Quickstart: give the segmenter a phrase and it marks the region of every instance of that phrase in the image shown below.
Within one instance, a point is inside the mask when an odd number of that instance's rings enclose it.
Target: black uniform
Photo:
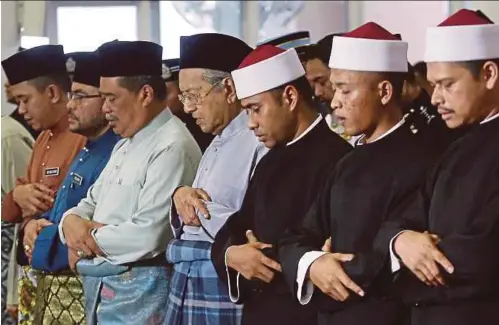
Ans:
[[[499,325],[499,138],[499,117],[484,124],[475,125],[463,136],[451,145],[427,179],[426,185],[404,209],[404,218],[392,222],[380,235],[386,245],[400,230],[409,229],[437,234],[442,240],[438,245],[454,266],[454,273],[450,274],[441,269],[448,287],[427,287],[406,269],[398,276],[397,284],[406,302],[412,306],[412,325],[476,325]]]
[[[354,294],[345,302],[337,302],[316,288],[310,303],[320,309],[319,324],[339,325],[401,325],[407,320],[408,315],[401,302],[395,297],[391,283],[393,278],[389,261],[389,244],[376,245],[376,237],[382,224],[388,220],[397,207],[415,192],[424,180],[427,172],[435,162],[440,152],[436,146],[428,145],[428,141],[421,131],[414,128],[414,124],[408,121],[377,141],[359,146],[338,163],[333,174],[329,178],[325,187],[308,213],[301,226],[291,229],[280,242],[280,256],[286,280],[296,296],[298,263],[304,254],[310,251],[320,251],[327,238],[331,237],[334,252],[355,254],[353,261],[342,263],[346,273],[365,290],[366,295],[363,299]]]
[[[277,245],[286,228],[300,222],[335,165],[343,156],[352,150],[351,146],[328,128],[326,122],[322,121],[300,139],[293,144],[273,148],[263,157],[256,169],[239,212],[232,216],[218,233],[212,247],[212,260],[220,278],[227,281],[226,268],[224,259],[225,251],[229,246],[247,243],[245,232],[250,228],[260,241],[274,245],[273,249],[264,251],[266,255],[277,260]],[[259,281],[248,281],[240,277],[241,296],[239,302],[244,304],[242,324],[277,325],[304,325],[315,324],[317,313],[315,309],[301,306],[291,294],[281,274],[277,274],[269,285]],[[232,289],[236,287],[236,274],[232,269],[230,279]]]

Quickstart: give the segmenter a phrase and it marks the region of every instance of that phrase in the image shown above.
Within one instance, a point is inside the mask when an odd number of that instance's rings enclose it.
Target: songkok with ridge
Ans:
[[[68,72],[73,74],[73,82],[75,82],[87,85],[93,86],[98,88],[100,84],[100,69],[99,58],[96,52],[74,52],[66,54],[66,65]]]
[[[305,71],[301,62],[295,49],[284,50],[280,48],[270,45],[264,45],[258,47],[245,58],[237,69],[232,72],[232,74],[238,99],[242,99],[271,90],[305,76]]]
[[[180,69],[196,68],[216,70],[229,73],[237,68],[242,61],[253,49],[243,41],[235,37],[223,34],[213,33],[204,33],[180,37]]]
[[[268,45],[272,45],[280,48],[285,50],[301,46],[305,46],[310,44],[310,33],[307,31],[299,31],[283,35],[273,38],[269,39],[257,44],[257,46]]]
[[[369,22],[354,30],[333,38],[333,43],[329,63],[330,68],[346,70],[372,72],[407,72],[407,59],[408,43],[401,40],[381,26],[373,22]]]
[[[96,50],[99,57],[100,65],[100,77],[116,77],[139,76],[162,76],[162,55],[163,47],[155,43],[146,41],[112,41],[102,45]]]
[[[57,74],[63,74],[67,73],[65,63],[66,61],[64,53],[63,46],[59,45],[43,45],[25,50],[19,52],[2,61],[2,66],[10,85],[13,85],[39,77]]]
[[[179,58],[176,58],[172,59],[162,60],[162,78],[166,81],[177,81],[179,80],[180,60]]]
[[[426,30],[426,46],[424,58],[426,62],[456,62],[480,60],[495,59],[499,58],[499,25],[495,24],[486,16],[482,13],[466,9],[462,9],[449,17],[436,27],[431,27]]]

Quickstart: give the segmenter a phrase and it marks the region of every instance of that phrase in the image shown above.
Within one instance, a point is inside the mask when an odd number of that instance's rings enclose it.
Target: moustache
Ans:
[[[117,117],[111,114],[106,114],[105,116],[106,120],[111,121],[117,121],[118,119]]]

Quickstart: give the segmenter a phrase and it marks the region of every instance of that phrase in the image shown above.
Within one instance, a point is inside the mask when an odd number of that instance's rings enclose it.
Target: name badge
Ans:
[[[44,176],[50,177],[54,177],[59,175],[60,171],[60,168],[58,167],[54,167],[50,168],[45,168],[44,172]]]
[[[80,175],[76,173],[73,173],[72,178],[72,183],[77,185],[80,186],[82,185],[83,181],[83,177]]]

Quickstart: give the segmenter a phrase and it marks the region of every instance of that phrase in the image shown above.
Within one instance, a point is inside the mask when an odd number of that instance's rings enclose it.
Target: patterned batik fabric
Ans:
[[[168,301],[166,307],[166,316],[164,325],[237,325],[241,323],[242,315],[242,305],[237,305],[231,302],[226,284],[219,280],[210,258],[211,250],[211,243],[200,241],[171,240],[166,251],[167,260],[174,265],[173,273]]]
[[[1,228],[1,312],[1,319],[2,325],[11,325],[15,324],[15,320],[8,314],[6,310],[7,290],[7,284],[9,267],[9,263],[11,258],[11,254],[13,245],[15,224],[3,223],[2,221]],[[17,285],[16,288],[17,291]]]
[[[36,324],[34,321],[34,311],[36,303],[35,299],[36,295],[37,281],[38,273],[29,266],[22,266],[20,269],[19,292],[19,325],[32,325]]]
[[[38,282],[36,297],[35,320],[35,324],[52,325],[82,325],[86,324],[84,308],[84,299],[82,281],[73,273],[69,271],[60,274],[39,273]]]
[[[87,323],[89,325],[103,324],[108,325],[162,325],[164,321],[171,274],[171,268],[164,266],[156,266],[152,267],[133,267],[122,274],[102,277],[82,276],[85,299],[85,308]]]

